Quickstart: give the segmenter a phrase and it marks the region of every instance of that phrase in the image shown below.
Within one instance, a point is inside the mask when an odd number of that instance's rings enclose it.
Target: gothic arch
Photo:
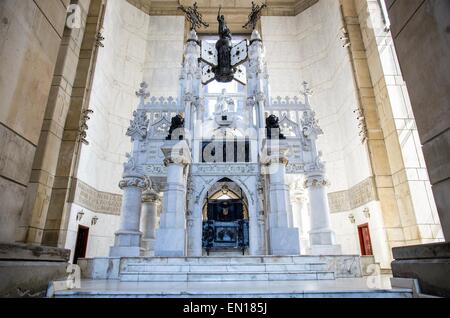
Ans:
[[[197,217],[202,218],[202,212],[203,204],[206,198],[208,191],[218,182],[226,176],[218,176],[211,179],[204,183],[204,186],[198,195],[198,199],[195,205],[194,210],[194,216]],[[250,220],[253,216],[251,213],[254,207],[253,195],[246,184],[238,177],[234,176],[227,176],[228,180],[229,179],[241,188],[247,200],[248,204],[249,216]]]

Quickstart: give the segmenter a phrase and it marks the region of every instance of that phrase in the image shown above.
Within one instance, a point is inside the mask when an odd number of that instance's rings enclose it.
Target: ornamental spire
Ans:
[[[304,81],[302,84],[303,88],[300,91],[301,94],[304,95],[305,103],[306,106],[310,106],[309,97],[313,95],[314,92],[310,87],[308,82]]]
[[[140,98],[140,105],[144,105],[145,103],[145,98],[146,100],[149,96],[150,98],[150,94],[147,89],[148,89],[148,84],[144,81],[140,84],[140,88],[137,92],[136,90],[136,96]]]

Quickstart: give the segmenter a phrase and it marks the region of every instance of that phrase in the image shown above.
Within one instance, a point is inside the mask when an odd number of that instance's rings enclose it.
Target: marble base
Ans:
[[[113,258],[115,257],[98,257],[100,258],[84,259],[79,259],[77,263],[80,268],[82,277],[84,279],[89,278],[87,279],[102,280],[107,279],[114,280],[119,279],[120,263],[120,257]]]
[[[311,245],[311,246],[308,250],[308,255],[342,255],[341,245]]]
[[[185,229],[179,229],[169,228],[167,229],[158,229],[156,237],[157,237],[155,244],[155,256],[176,257],[181,257],[185,256]]]
[[[299,255],[300,253],[299,232],[297,228],[272,228],[269,230],[270,240],[270,250],[269,248],[270,255],[280,256],[287,255]]]
[[[145,252],[150,252],[154,251],[155,243],[156,240],[154,239],[142,239],[141,249]]]
[[[110,247],[110,254],[109,252],[110,257],[139,257],[141,253],[140,252],[140,247],[132,247],[116,246],[112,246],[114,247]]]
[[[115,233],[115,245],[110,248],[110,257],[140,257],[140,250],[141,238],[142,234],[141,232],[127,231],[119,231]]]
[[[326,229],[324,230],[313,230],[309,232],[310,241],[310,245],[334,245],[336,241],[335,237],[335,233],[331,230],[330,229]]]

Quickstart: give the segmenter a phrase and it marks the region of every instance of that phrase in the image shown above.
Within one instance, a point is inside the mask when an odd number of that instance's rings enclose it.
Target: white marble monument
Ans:
[[[123,180],[120,185],[124,192],[120,227],[110,253],[111,257],[148,256],[180,257],[205,255],[205,251],[220,255],[227,252],[226,243],[239,242],[235,247],[246,255],[300,255],[302,250],[312,254],[340,255],[340,248],[335,243],[335,238],[330,223],[330,212],[327,199],[325,165],[321,160],[321,153],[316,146],[316,140],[322,133],[309,100],[310,91],[307,84],[303,84],[302,97],[271,98],[263,42],[258,32],[253,32],[250,41],[238,44],[241,51],[239,73],[239,83],[246,83],[246,91],[214,94],[204,89],[211,77],[204,47],[212,48],[209,44],[198,41],[197,33],[192,29],[186,44],[178,98],[151,98],[144,82],[137,94],[140,102],[127,133],[133,143],[133,149],[125,166]],[[267,131],[267,118],[275,114],[275,136]],[[179,127],[174,127],[173,117],[180,113],[185,122]],[[213,119],[207,115],[206,111],[209,101],[215,101]],[[212,219],[214,206],[219,207],[219,219]],[[237,206],[237,214],[230,213],[230,203]],[[236,225],[236,234],[225,227]],[[214,233],[208,232],[208,225],[213,226]],[[242,105],[241,112],[237,113],[237,105]],[[306,219],[308,208],[311,219]],[[303,199],[298,201],[299,193]],[[157,219],[160,212],[159,225]]]

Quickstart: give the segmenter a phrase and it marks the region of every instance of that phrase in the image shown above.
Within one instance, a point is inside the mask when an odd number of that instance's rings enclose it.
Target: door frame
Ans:
[[[90,228],[86,226],[80,225],[78,225],[78,228],[74,251],[73,264],[76,264],[79,258],[84,258],[86,255],[88,242],[89,238],[89,234]],[[84,241],[82,242],[80,241],[81,239],[80,235],[82,231],[86,233],[86,237]],[[81,247],[80,244],[84,244]],[[79,251],[81,248],[81,254]]]
[[[361,255],[364,256],[373,256],[373,247],[370,232],[369,223],[366,223],[358,225],[358,234],[360,246]],[[366,251],[366,245],[364,240],[363,229],[367,227],[367,231],[368,239],[370,243],[370,250],[371,254],[367,254]]]

